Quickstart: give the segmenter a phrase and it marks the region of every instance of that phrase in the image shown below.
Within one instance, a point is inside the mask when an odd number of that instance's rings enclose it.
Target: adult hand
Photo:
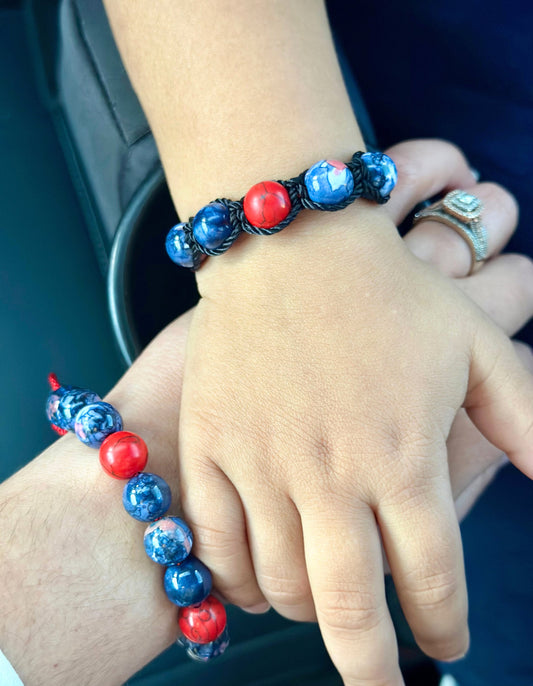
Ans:
[[[466,278],[471,265],[471,253],[464,239],[441,223],[426,221],[418,224],[405,235],[404,241],[413,254],[435,267],[443,274],[454,278],[456,284],[510,336],[514,335],[531,316],[531,297],[533,293],[532,261],[526,256],[514,254],[500,255],[515,230],[517,222],[517,205],[513,197],[501,186],[491,183],[480,183],[471,190],[483,201],[485,224],[488,232],[490,260],[475,274]],[[461,409],[454,420],[447,443],[449,471],[456,511],[459,521],[463,519],[502,466],[508,463],[507,455],[486,440],[470,420],[465,410]],[[392,218],[403,218],[409,209],[410,197],[419,197],[424,194],[431,195],[441,179],[422,179],[419,165],[423,160],[427,141],[409,141],[393,146],[388,152],[403,170],[402,188],[405,192],[394,196],[386,207]],[[525,366],[531,371],[532,360],[530,347],[515,341],[515,349]],[[417,191],[421,184],[425,184],[425,191]],[[409,185],[413,187],[411,192],[406,192]],[[443,170],[442,180],[447,173]]]
[[[385,602],[380,533],[403,609],[420,647],[432,657],[451,660],[464,654],[468,646],[467,601],[460,539],[449,480],[446,443],[454,417],[463,404],[479,430],[523,471],[532,476],[533,385],[507,338],[457,286],[415,257],[391,231],[382,210],[359,205],[357,232],[350,224],[355,214],[305,218],[293,230],[301,235],[287,237],[281,265],[263,262],[256,254],[243,290],[241,270],[208,272],[202,282],[204,297],[195,311],[188,339],[180,429],[180,460],[184,510],[196,533],[197,553],[214,570],[217,587],[231,601],[249,609],[267,601],[283,614],[299,621],[318,618],[327,647],[346,684],[401,683],[394,632]],[[459,186],[478,192],[464,159],[452,146],[430,141],[418,161],[418,182],[400,162],[400,183],[390,210],[396,224],[415,203],[438,191]],[[290,262],[297,273],[288,288],[281,277]],[[488,206],[484,219],[490,227],[494,212]],[[306,246],[313,250],[301,261]]]

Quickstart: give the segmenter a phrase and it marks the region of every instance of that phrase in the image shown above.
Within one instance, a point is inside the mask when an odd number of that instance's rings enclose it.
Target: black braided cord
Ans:
[[[360,197],[383,205],[389,200],[390,195],[382,196],[379,188],[372,183],[371,177],[368,167],[361,159],[363,152],[356,152],[346,165],[353,175],[354,185],[353,192],[341,202],[336,204],[321,204],[311,200],[304,182],[305,176],[308,170],[304,170],[299,176],[286,180],[277,180],[287,191],[291,202],[291,210],[285,219],[273,227],[269,228],[261,228],[253,226],[246,218],[243,207],[244,197],[237,201],[224,198],[218,198],[214,201],[223,205],[228,209],[231,224],[233,228],[232,232],[217,248],[209,249],[199,244],[194,238],[192,228],[193,216],[182,227],[192,253],[195,266],[193,270],[198,269],[201,261],[201,255],[216,256],[221,254],[228,250],[242,232],[255,235],[272,235],[282,230],[295,219],[302,209],[307,209],[331,212],[344,209]]]

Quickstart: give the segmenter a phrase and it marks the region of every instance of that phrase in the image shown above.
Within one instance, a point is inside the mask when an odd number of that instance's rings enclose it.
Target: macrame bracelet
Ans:
[[[203,255],[215,256],[224,253],[242,232],[259,235],[270,235],[278,232],[291,223],[302,209],[313,209],[325,211],[342,210],[358,198],[364,198],[382,204],[387,202],[397,180],[397,170],[391,158],[380,152],[356,152],[349,163],[332,160],[321,160],[298,176],[286,181],[265,181],[254,185],[240,201],[219,198],[204,207],[186,223],[179,223],[171,229],[166,238],[166,249],[169,256],[176,264],[196,270],[200,266]]]
[[[211,573],[202,562],[190,554],[193,543],[192,533],[186,523],[176,516],[164,516],[171,504],[171,491],[169,486],[160,476],[143,471],[148,459],[148,449],[143,439],[134,433],[122,430],[122,420],[116,409],[91,390],[68,386],[61,386],[54,374],[49,374],[51,390],[46,403],[46,414],[53,428],[62,435],[72,430],[85,445],[99,449],[99,460],[106,473],[117,479],[128,479],[123,491],[123,504],[127,513],[137,520],[150,523],[144,534],[144,547],[150,560],[165,566],[164,587],[169,600],[178,606],[178,625],[183,635],[177,642],[186,649],[188,656],[198,661],[205,662],[222,654],[229,645],[229,636],[226,624],[226,612],[223,604],[211,594],[212,582]]]

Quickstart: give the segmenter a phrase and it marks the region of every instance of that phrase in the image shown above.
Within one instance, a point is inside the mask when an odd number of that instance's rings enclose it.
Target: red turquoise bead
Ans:
[[[244,197],[243,206],[244,213],[249,223],[255,227],[265,229],[274,227],[285,219],[291,211],[291,202],[286,188],[281,184],[274,181],[266,181],[253,185]]]
[[[196,605],[180,608],[178,615],[178,624],[181,631],[186,638],[196,643],[203,644],[209,643],[217,639],[225,629],[227,620],[224,605],[217,599],[210,594],[205,600]]]
[[[104,470],[111,476],[118,479],[129,479],[139,472],[143,470],[146,465],[148,456],[148,450],[146,444],[142,438],[134,433],[126,431],[118,431],[108,436],[100,446],[99,455],[100,462]]]

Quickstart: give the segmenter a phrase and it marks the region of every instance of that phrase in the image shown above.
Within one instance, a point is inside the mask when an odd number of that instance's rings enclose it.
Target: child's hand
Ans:
[[[181,421],[180,460],[185,513],[196,532],[197,554],[214,570],[217,587],[231,602],[251,608],[267,600],[281,613],[295,619],[318,619],[330,654],[348,685],[371,682],[401,683],[393,629],[385,603],[380,540],[381,535],[406,617],[421,648],[434,657],[450,660],[464,653],[468,647],[467,604],[460,538],[448,474],[446,440],[456,413],[463,404],[479,430],[523,471],[533,476],[533,386],[507,338],[455,284],[412,256],[395,232],[384,211],[363,204],[335,215],[305,213],[286,231],[265,241],[278,240],[275,254],[262,247],[253,252],[250,269],[240,266],[238,252],[216,272],[209,263],[201,282],[204,297],[195,311],[188,340]],[[502,191],[476,186],[463,159],[449,146],[433,141],[409,163],[400,163],[400,181],[391,210],[396,224],[415,203],[446,187],[463,186],[486,200],[485,220],[490,234],[502,219],[494,206],[513,204]],[[503,221],[512,226],[516,218],[511,210]]]
[[[2,529],[10,543],[2,553],[0,600],[4,622],[0,622],[1,644],[27,684],[122,683],[176,639],[176,608],[168,601],[161,583],[161,569],[147,558],[141,542],[144,526],[123,511],[120,495],[124,485],[103,473],[92,451],[83,447],[71,434],[62,439],[1,485],[0,509]],[[112,391],[108,399],[119,408],[127,429],[137,432],[146,440],[150,451],[149,470],[162,475],[171,485],[174,495],[178,489],[178,419],[186,336],[191,317],[189,312],[160,334]],[[531,262],[518,256],[503,256],[494,260],[476,275],[459,283],[510,334],[530,316],[533,306]],[[499,463],[500,451],[482,441],[462,412],[457,415],[447,444],[454,497],[461,493],[461,508]],[[411,250],[432,262],[437,254],[440,269],[448,274],[460,259],[461,246],[451,232],[432,233],[427,224],[419,224],[406,240]],[[495,253],[508,238],[513,223],[489,221],[489,229]],[[489,195],[506,203],[506,196],[496,189],[481,186],[477,189],[490,206]],[[525,360],[531,370],[531,353],[524,347]],[[223,530],[214,543],[229,541]],[[489,206],[487,220],[496,216]],[[224,565],[213,567],[216,577]]]

